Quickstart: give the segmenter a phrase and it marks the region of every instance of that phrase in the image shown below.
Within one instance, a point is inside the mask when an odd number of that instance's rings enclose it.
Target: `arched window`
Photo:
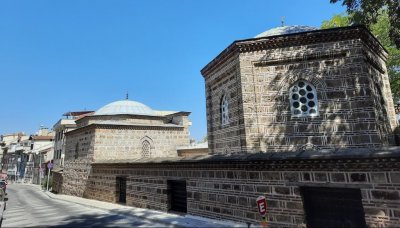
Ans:
[[[221,124],[224,125],[228,125],[229,123],[229,104],[228,99],[226,95],[224,95],[221,100],[221,104],[220,108],[221,114]]]
[[[315,87],[310,83],[303,80],[298,81],[290,88],[289,95],[292,116],[298,117],[313,116],[319,116],[318,104],[317,93]]]
[[[143,158],[150,158],[151,156],[151,145],[149,141],[145,140],[142,143],[142,154],[141,154]]]

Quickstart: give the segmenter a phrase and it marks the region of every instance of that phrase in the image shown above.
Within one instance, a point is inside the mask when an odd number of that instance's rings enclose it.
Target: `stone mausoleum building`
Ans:
[[[65,161],[62,188],[62,193],[84,197],[90,197],[93,192],[89,185],[93,182],[87,179],[92,173],[92,163],[104,160],[109,161],[119,161],[140,159],[145,160],[152,160],[153,158],[172,157],[178,157],[176,147],[189,144],[189,127],[191,123],[188,118],[190,112],[156,111],[141,103],[129,100],[121,100],[109,104],[101,108],[91,115],[88,115],[76,120],[77,129],[65,133],[66,137]],[[113,196],[107,196],[111,199]]]
[[[397,122],[386,68],[387,52],[377,40],[365,27],[357,26],[320,30],[305,26],[286,26],[269,30],[251,39],[235,41],[224,50],[201,70],[205,82],[209,154],[190,157],[177,157],[173,146],[187,142],[188,113],[182,112],[159,115],[147,112],[137,115],[129,115],[103,112],[107,107],[102,108],[94,115],[80,120],[78,129],[67,133],[67,146],[64,193],[140,207],[257,224],[260,220],[255,199],[259,196],[266,196],[268,206],[266,219],[271,227],[366,227],[398,226],[400,222],[400,150],[397,146]]]

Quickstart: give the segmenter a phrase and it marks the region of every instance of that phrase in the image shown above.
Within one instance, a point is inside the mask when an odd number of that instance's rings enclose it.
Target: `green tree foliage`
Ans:
[[[389,78],[390,80],[391,88],[394,100],[397,101],[400,99],[400,48],[397,48],[390,37],[390,18],[388,15],[388,11],[382,9],[376,21],[376,22],[370,25],[369,26],[370,31],[374,34],[389,53],[387,64]],[[344,14],[340,14],[338,15],[334,15],[331,20],[327,20],[322,22],[321,28],[325,29],[328,28],[341,27],[351,25],[352,21],[351,16]]]
[[[397,48],[400,48],[400,0],[330,0],[331,3],[336,3],[342,1],[342,5],[347,7],[347,13],[352,16],[350,18],[352,24],[363,24],[369,26],[377,23],[379,19],[383,12],[387,12],[390,16],[388,19],[388,36],[393,44],[395,44]]]
[[[329,20],[327,20],[323,21],[321,28],[325,29],[329,28],[342,27],[351,25],[350,18],[350,17],[343,13],[344,14],[335,15]]]

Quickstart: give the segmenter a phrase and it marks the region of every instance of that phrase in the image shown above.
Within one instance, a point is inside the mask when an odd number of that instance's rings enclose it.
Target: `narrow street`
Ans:
[[[45,193],[36,186],[19,184],[9,184],[7,187],[8,198],[6,211],[4,213],[2,227],[30,227],[34,226],[47,227],[165,227],[165,225],[142,220],[144,219],[130,217],[126,217],[122,215],[113,214],[108,211],[63,201],[49,198]]]

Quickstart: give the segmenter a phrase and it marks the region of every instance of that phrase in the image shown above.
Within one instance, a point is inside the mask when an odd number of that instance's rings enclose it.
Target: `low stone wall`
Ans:
[[[62,189],[63,179],[62,173],[56,172],[52,172],[52,191],[55,193],[62,193]]]
[[[116,177],[126,177],[127,183],[126,204],[131,206],[168,211],[170,206],[168,196],[167,180],[186,180],[187,186],[187,213],[193,215],[219,219],[225,219],[242,222],[259,223],[260,217],[257,212],[256,198],[262,195],[267,198],[268,212],[267,218],[271,226],[297,226],[306,223],[301,187],[323,187],[360,189],[362,203],[366,221],[368,226],[395,226],[400,224],[400,158],[362,158],[354,159],[346,158],[344,159],[300,159],[235,161],[193,162],[181,162],[137,164],[93,164],[92,171],[87,183],[86,197],[109,202],[118,202]]]

